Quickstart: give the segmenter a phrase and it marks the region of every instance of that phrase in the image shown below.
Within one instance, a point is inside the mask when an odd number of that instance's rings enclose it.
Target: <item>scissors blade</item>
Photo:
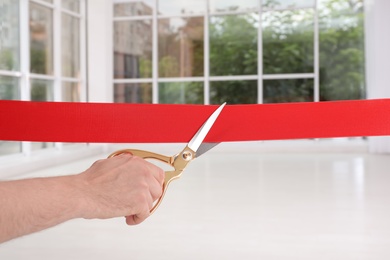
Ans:
[[[188,147],[196,153],[196,157],[198,157],[199,156],[197,152],[203,141],[207,135],[216,120],[224,107],[227,103],[223,103],[218,109],[213,112],[213,113],[202,126],[194,136],[188,144]],[[215,146],[215,145],[210,147],[210,148],[205,151],[207,151],[213,147]]]
[[[208,151],[213,148],[219,144],[221,143],[202,143],[198,149],[198,151],[196,153],[195,158],[197,158]]]

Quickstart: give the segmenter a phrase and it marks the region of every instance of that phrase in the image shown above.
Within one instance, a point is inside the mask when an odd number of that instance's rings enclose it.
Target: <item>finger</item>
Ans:
[[[124,161],[127,161],[131,159],[132,158],[132,154],[127,153],[121,154],[120,154],[116,156],[105,159],[99,160],[93,164],[99,167],[103,170],[111,169],[120,165],[123,164]]]
[[[150,164],[149,166],[149,170],[153,176],[160,184],[161,186],[164,182],[165,176],[165,172],[160,168],[154,165],[155,164]]]
[[[113,156],[116,157],[133,157],[133,154],[130,152],[123,152],[119,153],[120,154]]]
[[[159,167],[152,163],[140,157],[134,156],[133,156],[132,160],[135,160],[139,162],[144,166],[148,173],[152,175],[161,185],[164,183],[165,176],[165,172]]]
[[[146,218],[150,216],[150,209],[147,207],[145,207],[143,211],[140,213],[134,215],[126,216],[126,224],[129,225],[136,225],[142,223]]]
[[[139,204],[139,206],[138,210],[136,210],[137,213],[132,215],[126,216],[126,223],[129,225],[136,225],[142,222],[148,217],[150,216],[150,210],[152,209],[153,205],[153,200],[151,194],[149,193],[145,198],[144,202]]]
[[[149,183],[149,188],[151,196],[153,201],[155,201],[161,197],[163,192],[163,185],[162,185],[154,179]]]

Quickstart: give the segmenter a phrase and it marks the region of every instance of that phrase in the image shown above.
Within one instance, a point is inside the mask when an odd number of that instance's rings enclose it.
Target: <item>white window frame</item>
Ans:
[[[204,86],[204,105],[210,105],[210,82],[215,81],[257,80],[257,104],[263,104],[263,80],[302,79],[313,79],[314,83],[313,90],[313,101],[316,102],[320,101],[319,70],[319,39],[318,0],[314,0],[314,5],[296,7],[264,9],[261,4],[262,0],[258,0],[258,5],[256,9],[249,11],[240,10],[236,11],[220,12],[210,12],[209,4],[210,0],[205,0],[205,13],[178,15],[158,15],[158,0],[154,0],[154,4],[153,15],[116,17],[113,15],[113,28],[116,21],[136,21],[148,19],[152,21],[153,38],[152,39],[153,44],[152,55],[153,73],[152,78],[140,79],[117,79],[113,78],[113,84],[124,83],[152,83],[153,94],[152,103],[157,104],[159,99],[158,94],[158,84],[164,82],[203,82]],[[314,36],[314,51],[313,55],[314,59],[314,71],[310,73],[274,74],[263,74],[263,58],[262,19],[259,19],[258,34],[258,71],[256,75],[220,76],[210,76],[210,59],[209,55],[210,49],[209,34],[210,16],[237,15],[252,12],[258,13],[260,17],[263,12],[270,11],[299,10],[304,10],[312,9],[314,14],[313,28]],[[180,17],[204,17],[204,77],[189,77],[159,78],[158,73],[158,19],[163,18],[176,18]],[[123,3],[138,2],[135,0],[113,0],[113,5],[116,3]]]
[[[80,94],[80,101],[87,101],[87,79],[86,66],[87,62],[86,57],[86,0],[80,0],[80,13],[76,13],[63,8],[62,9],[61,0],[53,0],[53,4],[40,0],[19,0],[19,47],[20,71],[8,71],[0,70],[0,76],[7,76],[19,79],[19,99],[25,101],[31,101],[31,80],[38,79],[49,80],[53,82],[54,101],[62,101],[62,82],[77,82],[82,86]],[[35,3],[53,10],[53,75],[47,75],[35,74],[30,72],[30,32],[29,23],[30,11],[29,13],[30,3]],[[80,46],[80,77],[76,78],[62,77],[62,65],[61,32],[62,14],[66,14],[79,19],[80,28],[79,32]],[[32,149],[31,142],[21,142],[21,154],[29,156],[33,153]],[[64,150],[63,143],[54,143],[55,150]],[[39,152],[39,150],[33,152]]]

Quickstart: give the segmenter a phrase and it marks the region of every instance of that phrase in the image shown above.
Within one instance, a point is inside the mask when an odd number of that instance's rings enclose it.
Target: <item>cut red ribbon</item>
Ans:
[[[105,143],[155,143],[188,142],[217,106],[191,105],[172,105],[88,103],[43,102],[7,101],[0,101],[0,140],[15,141],[68,142]],[[379,99],[377,100],[365,100],[322,102],[296,103],[253,105],[234,105],[226,106],[205,140],[207,142],[219,142],[319,138],[390,135],[390,99]]]

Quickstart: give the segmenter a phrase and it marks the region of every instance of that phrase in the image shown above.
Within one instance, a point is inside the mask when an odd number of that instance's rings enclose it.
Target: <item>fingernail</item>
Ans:
[[[130,152],[124,152],[119,155],[121,156],[132,156],[134,155]]]

